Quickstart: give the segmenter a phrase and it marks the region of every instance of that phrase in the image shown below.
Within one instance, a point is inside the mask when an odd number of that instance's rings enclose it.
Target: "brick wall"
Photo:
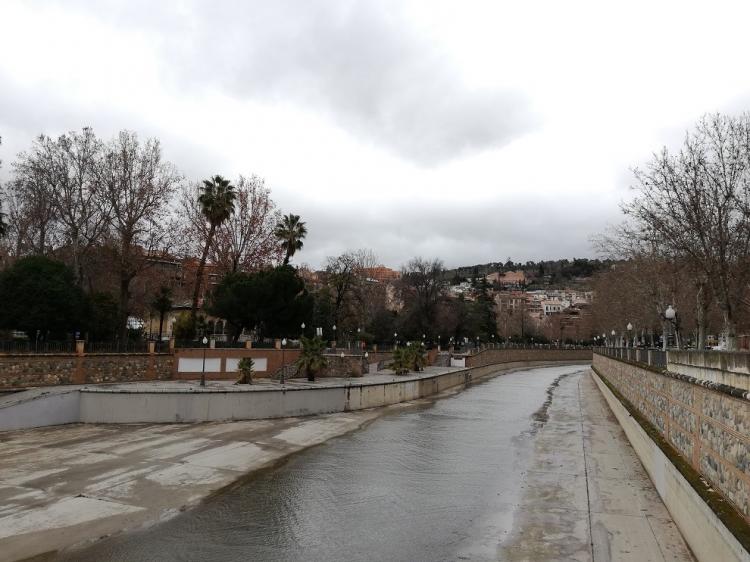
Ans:
[[[298,359],[300,353],[300,349],[271,349],[255,348],[251,349],[239,348],[218,348],[214,349],[188,348],[175,350],[174,377],[180,379],[194,379],[201,376],[200,370],[180,372],[178,368],[180,359],[202,359],[205,353],[206,360],[215,359],[220,359],[220,372],[206,372],[205,376],[207,380],[232,380],[238,378],[238,373],[227,369],[227,360],[249,357],[256,361],[255,377],[269,377],[273,375],[284,365],[290,365]],[[259,370],[259,359],[266,359],[266,370]]]
[[[124,382],[144,380],[163,380],[172,378],[173,357],[169,355],[131,354],[98,354],[78,355],[66,354],[64,355],[12,355],[0,356],[0,388],[11,388],[68,384],[81,384],[111,382]]]
[[[206,380],[233,380],[238,377],[238,373],[227,369],[227,360],[246,357],[250,357],[256,360],[265,358],[267,366],[265,370],[259,370],[256,366],[255,378],[280,378],[280,370],[283,365],[289,366],[284,371],[285,378],[305,376],[297,373],[293,365],[298,360],[300,349],[265,349],[224,348],[220,349],[205,349],[205,359],[220,359],[219,372],[205,372]],[[366,362],[362,355],[351,355],[344,351],[345,357],[341,358],[339,353],[326,355],[329,365],[323,373],[319,373],[317,377],[334,377],[361,376],[367,373],[368,368],[366,363],[371,363],[382,361],[390,361],[392,354],[385,352],[369,352]],[[204,349],[178,349],[175,355],[176,359],[173,368],[175,378],[191,380],[201,376],[201,371],[180,372],[178,368],[180,358],[194,359],[203,358]]]
[[[625,397],[664,437],[681,455],[684,459],[731,502],[750,523],[750,401],[683,375],[652,370],[623,361],[595,354],[593,364],[597,371]]]

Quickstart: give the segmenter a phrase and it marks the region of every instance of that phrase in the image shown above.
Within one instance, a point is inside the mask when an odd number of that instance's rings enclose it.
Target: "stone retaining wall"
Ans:
[[[592,364],[664,437],[682,456],[685,460],[735,506],[749,524],[750,522],[750,401],[719,389],[705,386],[684,376],[647,368],[623,361],[595,354]]]
[[[591,349],[557,349],[531,348],[529,349],[486,349],[472,355],[466,357],[466,368],[488,365],[520,361],[583,361],[592,359],[592,353]]]
[[[0,356],[0,388],[21,388],[25,387],[73,384],[85,384],[111,382],[126,382],[144,380],[164,380],[172,378],[173,360],[172,355],[154,354],[95,354],[79,355],[67,354],[51,355],[8,355]]]

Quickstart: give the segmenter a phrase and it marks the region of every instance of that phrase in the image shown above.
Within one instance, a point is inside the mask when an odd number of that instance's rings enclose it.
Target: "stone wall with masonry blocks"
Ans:
[[[750,521],[750,401],[745,397],[731,395],[714,384],[701,382],[684,376],[665,372],[658,372],[616,359],[594,354],[593,365],[644,417],[650,421],[687,461]]]

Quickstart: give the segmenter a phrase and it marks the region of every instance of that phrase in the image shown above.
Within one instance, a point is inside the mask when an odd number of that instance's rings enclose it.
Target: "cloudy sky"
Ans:
[[[619,219],[618,203],[629,195],[630,167],[643,162],[662,145],[675,145],[701,114],[714,111],[739,112],[748,109],[750,78],[747,68],[746,24],[750,10],[743,2],[640,1],[620,2],[389,1],[321,0],[228,1],[0,0],[0,157],[7,166],[37,133],[56,134],[90,124],[104,138],[125,127],[162,140],[166,156],[190,178],[257,173],[265,178],[282,210],[303,215],[310,232],[300,259],[316,267],[328,256],[359,246],[372,248],[385,264],[396,267],[412,256],[440,257],[450,266],[496,261],[593,256],[589,237]]]

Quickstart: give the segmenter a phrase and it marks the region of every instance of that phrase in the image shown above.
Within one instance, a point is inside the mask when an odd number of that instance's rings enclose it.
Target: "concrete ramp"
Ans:
[[[80,422],[80,386],[65,387],[35,388],[11,394],[0,398],[0,431],[5,431]]]

